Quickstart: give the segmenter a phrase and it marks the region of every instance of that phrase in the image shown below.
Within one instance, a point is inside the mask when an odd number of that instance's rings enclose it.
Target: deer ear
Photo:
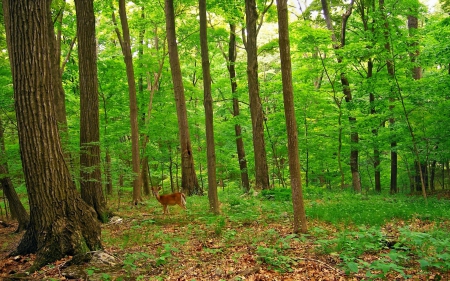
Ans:
[[[158,188],[158,190],[159,192],[162,188],[160,185]]]

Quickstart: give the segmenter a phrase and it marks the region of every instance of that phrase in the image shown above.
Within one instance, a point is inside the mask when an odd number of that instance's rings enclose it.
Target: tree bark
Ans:
[[[277,3],[279,34],[279,43],[281,67],[283,88],[283,95],[286,123],[288,138],[289,166],[291,185],[294,214],[294,233],[307,233],[307,226],[305,209],[303,199],[300,163],[298,149],[298,137],[297,124],[295,116],[294,98],[292,80],[292,72],[288,23],[288,17],[287,0],[278,0]]]
[[[170,65],[172,76],[177,112],[181,153],[182,177],[182,191],[189,196],[195,194],[202,194],[202,191],[199,185],[195,171],[193,155],[188,125],[186,104],[180,64],[176,38],[175,25],[175,20],[173,0],[165,0],[166,27],[167,33],[169,57]]]
[[[230,23],[230,37],[229,41],[228,62],[228,68],[231,86],[233,97],[233,115],[236,119],[240,114],[239,104],[239,100],[237,96],[237,91],[236,72],[235,68],[236,58],[236,28],[235,24]],[[247,163],[241,129],[239,122],[235,121],[235,130],[237,153],[238,157],[238,161],[240,169],[241,178],[241,182],[245,192],[247,194],[250,190]]]
[[[54,36],[51,15],[51,0],[31,0],[25,1],[3,0],[3,6],[7,5],[11,48],[10,58],[13,65],[13,80],[16,114],[21,155],[30,208],[30,225],[16,249],[11,255],[36,253],[36,259],[29,271],[32,272],[49,263],[68,255],[84,254],[87,250],[96,250],[101,248],[101,229],[94,209],[82,200],[73,183],[67,164],[64,159],[55,111],[55,81],[60,81],[55,75],[53,57]]]
[[[106,222],[108,214],[105,200],[102,188],[100,150],[99,117],[98,81],[96,60],[97,62],[95,23],[93,0],[75,0],[77,23],[78,50],[79,64],[80,94],[80,176],[81,196],[90,206],[94,208],[97,214],[97,218],[102,222]]]
[[[136,85],[133,64],[131,50],[131,42],[125,4],[125,0],[119,0],[119,12],[123,35],[123,38],[117,30],[116,31],[120,40],[125,63],[129,90],[130,110],[130,124],[131,130],[132,152],[132,166],[134,175],[133,186],[133,204],[136,205],[142,200],[141,191],[140,160],[139,149],[138,115],[136,91]]]
[[[395,119],[393,115],[394,104],[395,100],[394,90],[391,90],[389,99],[390,103],[389,109],[391,112],[391,116],[389,119],[389,124],[391,133],[390,152],[391,159],[390,166],[391,166],[390,171],[390,193],[393,194],[398,193],[397,174],[398,169],[397,168],[398,163],[397,146],[395,131]],[[384,26],[385,48],[388,53],[390,53],[391,49],[389,29],[389,24],[387,20],[387,15],[384,9],[384,0],[379,0],[379,8],[381,12],[384,22]],[[388,75],[391,80],[394,80],[395,71],[394,64],[392,59],[388,59],[386,62]]]
[[[381,193],[381,186],[380,157],[380,153],[378,145],[377,136],[378,138],[378,124],[373,125],[376,126],[372,129],[373,139],[374,137],[373,144],[373,158],[374,156],[373,165],[374,171],[375,187],[375,191],[379,193]],[[372,115],[376,115],[375,95],[371,92],[369,95],[370,108],[370,112]],[[373,72],[373,63],[372,59],[369,59],[368,64],[368,72],[367,77],[368,79],[372,78]]]
[[[258,17],[256,4],[256,0],[246,0],[245,3],[247,38],[246,50],[247,52],[247,71],[250,108],[252,123],[253,142],[255,162],[255,178],[256,189],[269,189],[270,185],[268,173],[268,167],[265,147],[264,130],[263,122],[264,118],[261,100],[259,94],[258,69],[257,46],[257,30],[256,25]]]
[[[217,190],[216,169],[216,159],[214,138],[213,115],[213,110],[211,90],[211,81],[210,66],[208,48],[207,25],[206,4],[206,0],[199,0],[200,28],[200,38],[201,52],[203,76],[204,97],[205,119],[207,150],[207,160],[208,182],[208,188],[209,208],[212,213],[216,214],[220,214]]]
[[[0,151],[1,155],[0,160],[1,160],[0,165],[0,183],[3,189],[4,194],[9,202],[10,212],[11,210],[12,217],[17,219],[19,224],[16,232],[19,232],[27,228],[29,223],[30,218],[19,198],[10,179],[8,175],[9,172],[7,160],[5,156],[4,131],[3,123],[0,118]],[[10,12],[9,9],[9,5],[7,1],[3,0],[3,13],[6,35],[8,53],[11,57],[11,44],[10,27],[11,21],[9,17]],[[11,71],[13,72],[14,66],[13,62],[10,60]]]
[[[414,38],[417,32],[418,28],[418,19],[416,14],[417,12],[416,8],[413,8],[412,14],[408,16],[408,26],[409,36],[413,38],[412,42],[410,46],[412,50],[409,55],[410,55],[410,59],[414,66],[412,70],[412,76],[414,80],[420,80],[422,77],[422,71],[421,67],[417,63],[417,58],[419,54],[418,41]],[[405,108],[404,101],[400,91],[400,96],[402,103],[406,119],[412,140],[414,148],[415,156],[417,162],[419,166],[419,170],[420,182],[422,194],[425,200],[427,200],[427,196],[426,189],[427,182],[425,179],[423,170],[421,166],[424,166],[426,172],[426,165],[422,164],[416,142],[414,133]]]

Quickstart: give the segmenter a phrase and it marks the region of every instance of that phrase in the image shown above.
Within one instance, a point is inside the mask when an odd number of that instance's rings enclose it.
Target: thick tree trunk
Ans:
[[[236,28],[235,24],[230,24],[230,37],[229,41],[228,64],[228,69],[230,78],[231,88],[233,96],[233,115],[236,119],[240,115],[239,102],[237,95],[237,91],[236,72],[235,68],[236,58]],[[250,187],[248,173],[247,162],[245,153],[244,144],[242,137],[241,126],[236,121],[235,128],[236,143],[237,149],[238,161],[240,169],[241,178],[241,182],[245,192],[247,193],[250,191]]]
[[[80,176],[81,196],[90,206],[94,208],[100,221],[106,222],[108,214],[105,200],[102,188],[101,173],[99,121],[99,110],[98,87],[96,42],[95,25],[95,17],[94,13],[93,0],[75,0],[77,20],[78,53],[79,61],[80,97]]]
[[[293,92],[290,47],[288,23],[288,17],[287,0],[278,0],[277,3],[278,18],[279,34],[279,45],[282,75],[283,89],[283,95],[286,123],[288,138],[289,162],[289,166],[294,214],[294,233],[307,233],[307,226],[305,209],[303,199],[302,188],[301,173],[298,149],[298,137],[297,124],[295,116],[294,97]]]
[[[252,126],[253,140],[255,163],[255,178],[256,189],[269,189],[270,187],[268,172],[267,156],[266,155],[263,123],[264,119],[261,100],[259,94],[258,70],[257,47],[257,30],[256,25],[258,17],[256,4],[256,0],[246,0],[245,2],[247,38],[247,43],[246,47],[247,55],[247,67],[248,85]]]
[[[216,214],[220,214],[217,190],[216,169],[216,159],[214,138],[213,115],[213,111],[211,91],[211,83],[210,66],[208,49],[206,7],[206,0],[199,0],[200,28],[200,39],[202,63],[204,96],[205,119],[207,150],[207,160],[208,182],[208,194],[210,211]]]
[[[165,0],[166,25],[168,45],[169,57],[173,83],[177,112],[181,153],[182,177],[182,191],[189,196],[193,194],[202,194],[202,191],[199,185],[195,171],[193,154],[187,119],[187,112],[182,77],[176,40],[175,23],[173,0]]]
[[[84,202],[76,189],[64,158],[56,119],[54,94],[57,89],[55,85],[55,73],[52,69],[55,65],[50,58],[54,55],[51,41],[55,40],[51,15],[50,0],[33,0],[25,1],[3,0],[3,5],[9,7],[9,25],[11,52],[10,57],[13,68],[13,79],[16,114],[21,155],[30,207],[30,225],[12,256],[36,252],[36,259],[29,271],[35,271],[44,265],[68,255],[74,255],[101,248],[101,229],[94,209]]]

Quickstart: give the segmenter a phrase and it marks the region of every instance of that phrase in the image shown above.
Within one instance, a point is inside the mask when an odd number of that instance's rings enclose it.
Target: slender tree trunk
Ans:
[[[258,69],[257,48],[257,30],[256,25],[258,17],[256,4],[256,0],[245,0],[245,4],[247,31],[247,43],[246,47],[247,53],[247,70],[249,94],[250,104],[250,108],[252,123],[253,143],[254,149],[255,165],[256,189],[268,189],[270,188],[267,159],[265,147],[264,130],[263,124],[264,118],[261,101],[259,94]]]
[[[62,6],[59,12],[58,16],[56,20],[58,22],[55,43],[53,47],[54,49],[54,64],[53,71],[55,71],[55,77],[59,76],[60,81],[56,82],[58,90],[55,93],[55,108],[58,124],[62,133],[62,137],[63,145],[67,145],[68,139],[67,121],[65,101],[65,94],[64,90],[62,86],[62,74],[63,69],[60,67],[61,63],[61,40],[62,36],[61,31],[61,27],[64,13],[64,9],[66,4],[64,0]],[[70,153],[65,151],[66,160],[71,160]],[[71,50],[73,45],[71,45]]]
[[[343,136],[342,130],[343,132],[342,123],[342,111],[341,104],[342,106],[342,101],[337,101],[337,97],[335,97],[335,100],[336,104],[339,104],[338,109],[339,109],[338,122],[338,141],[337,158],[340,175],[340,185],[341,189],[344,189],[345,185],[345,174],[342,165],[342,134]]]
[[[81,196],[97,213],[97,217],[101,222],[106,222],[107,218],[107,210],[102,188],[100,163],[99,111],[98,88],[96,40],[95,27],[95,17],[94,13],[93,0],[75,0],[77,20],[77,34],[79,45],[78,49],[79,63],[80,89],[80,174]]]
[[[352,182],[353,188],[355,192],[361,192],[361,187],[359,174],[358,159],[359,155],[358,148],[359,136],[356,130],[356,118],[352,116],[349,116],[349,122],[351,130],[350,141],[351,141],[350,148],[350,165],[352,176]],[[346,12],[342,16],[342,27],[339,41],[336,37],[334,33],[334,29],[329,12],[328,4],[326,0],[321,0],[322,8],[324,15],[327,27],[332,33],[332,41],[335,43],[334,48],[339,49],[345,46],[345,41],[346,25],[349,18],[352,12],[354,0],[351,1]],[[353,101],[352,94],[349,82],[344,72],[343,71],[340,75],[341,82],[346,103],[348,104]],[[338,56],[338,63],[342,63],[342,58]]]
[[[435,191],[435,179],[436,169],[436,165],[437,161],[435,160],[433,160],[430,169],[430,187],[431,191]]]
[[[140,71],[138,79],[138,89],[139,95],[143,97],[144,93],[144,76],[143,72],[144,66],[143,62],[144,50],[144,37],[146,33],[144,22],[145,22],[145,10],[144,6],[141,6],[141,23],[139,29],[139,48],[138,52],[139,60],[139,65]],[[149,138],[148,133],[141,133],[142,144],[142,148],[141,150],[143,155],[141,159],[141,171],[140,173],[141,177],[141,181],[143,188],[143,193],[147,196],[151,194],[150,188],[151,186],[149,174],[148,156],[146,149]],[[145,129],[147,124],[150,116],[146,114],[141,118]],[[151,111],[152,93],[151,94],[149,108],[149,112]]]
[[[105,175],[105,181],[106,179],[105,186],[106,194],[108,195],[112,195],[113,187],[112,189],[112,184],[111,167],[112,169],[110,151],[108,145],[109,144],[106,144],[105,153],[105,167],[104,171]],[[102,99],[103,108],[104,112],[104,136],[108,135],[107,127],[108,129],[108,119],[106,101],[107,100],[104,94],[100,92],[100,95]]]
[[[172,76],[177,112],[181,153],[182,175],[182,191],[189,196],[193,194],[202,194],[202,191],[199,185],[195,171],[192,147],[191,142],[188,125],[186,104],[180,64],[176,40],[175,23],[173,0],[165,0],[166,25],[168,44],[169,58]]]
[[[209,208],[215,214],[220,214],[217,190],[216,169],[216,159],[214,138],[213,115],[213,111],[211,91],[211,85],[210,66],[208,48],[207,25],[206,4],[206,0],[199,0],[200,26],[200,39],[202,63],[204,96],[205,120],[206,129],[207,151],[208,190]]]
[[[391,141],[390,145],[391,147],[390,151],[391,161],[391,165],[390,172],[391,170],[390,183],[390,193],[393,194],[398,193],[397,178],[397,164],[398,166],[397,145],[395,131],[395,119],[393,116],[393,112],[395,99],[394,95],[395,91],[391,89],[389,100],[391,104],[388,109],[391,111],[391,116],[389,119],[389,123],[391,134]],[[386,50],[389,54],[391,51],[389,25],[384,7],[384,0],[379,0],[379,7],[384,21],[385,47]],[[386,60],[388,74],[390,79],[394,81],[395,70],[393,61],[390,59]]]
[[[233,94],[233,115],[236,119],[240,115],[239,102],[237,95],[237,91],[236,72],[235,68],[236,58],[236,28],[235,24],[230,24],[230,34],[228,54],[228,69],[230,78],[232,94]],[[238,161],[240,169],[241,178],[241,182],[246,194],[250,191],[250,187],[248,173],[247,163],[241,129],[241,125],[235,122],[235,130],[237,153],[238,157]]]
[[[4,140],[4,130],[1,118],[0,121],[0,180],[0,184],[3,190],[5,196],[9,203],[9,206],[11,213],[13,219],[17,219],[18,223],[18,228],[16,229],[16,233],[20,232],[26,229],[29,225],[30,217],[27,212],[25,208],[19,198],[11,180],[9,176],[8,163],[6,158],[6,154]]]
[[[29,216],[18,195],[8,174],[8,168],[6,163],[4,164],[0,164],[0,174],[3,174],[0,178],[0,183],[4,194],[9,203],[9,207],[12,219],[17,219],[18,223],[18,226],[15,232],[18,233],[22,231],[27,229],[30,221],[30,216]]]
[[[414,80],[419,80],[422,76],[422,71],[420,66],[418,66],[416,61],[419,54],[418,43],[414,38],[411,45],[410,45],[414,50],[410,53],[410,57],[411,61],[414,65],[412,71],[412,75]],[[417,162],[419,166],[422,166],[422,161],[421,163],[419,152],[415,138],[414,132],[410,123],[409,120],[401,93],[400,91],[400,97],[408,126],[412,140],[414,148],[415,157]],[[408,27],[409,33],[411,37],[415,37],[418,27],[418,20],[417,16],[413,15],[408,15]],[[423,173],[421,168],[419,168],[419,172],[421,185],[422,194],[425,200],[427,200],[426,185]],[[417,13],[417,9],[412,12]]]
[[[378,124],[374,124],[375,128],[372,129],[373,139],[374,137],[373,143],[374,141],[373,147],[374,145],[373,156],[374,157],[373,164],[374,169],[375,187],[375,191],[379,193],[381,193],[381,184],[380,161],[380,152],[378,146],[378,139],[377,141],[378,133]],[[369,95],[370,107],[370,112],[372,115],[376,115],[375,95],[371,92]],[[371,80],[373,73],[373,64],[372,59],[369,59],[368,64],[368,73],[367,78]]]
[[[130,110],[130,123],[131,131],[132,153],[132,166],[134,175],[133,186],[133,204],[136,205],[142,200],[141,191],[140,160],[139,151],[138,113],[136,91],[136,85],[133,64],[131,50],[130,36],[127,17],[126,13],[125,0],[119,0],[119,12],[123,35],[123,38],[120,34],[120,31],[116,27],[116,32],[120,41],[126,67],[126,71],[129,90]],[[113,20],[115,23],[115,17],[113,12]]]
[[[147,113],[145,116],[144,124],[144,128],[148,127],[150,122],[150,118],[153,106],[153,98],[155,93],[159,88],[159,81],[162,74],[164,63],[164,56],[159,62],[159,67],[158,72],[152,73],[153,79],[149,78],[151,77],[150,73],[147,73],[147,89],[150,93],[148,106],[147,109]],[[151,178],[149,175],[150,170],[148,163],[148,153],[146,153],[148,142],[149,144],[150,136],[145,133],[142,147],[142,151],[144,151],[143,163],[142,168],[142,173],[144,188],[144,194],[148,195],[146,190],[148,187],[150,193],[150,186],[152,186]],[[159,39],[157,33],[157,27],[154,28],[155,33],[154,42],[154,49],[159,51]],[[165,49],[163,46],[163,53],[165,53]]]
[[[282,75],[283,89],[283,95],[287,132],[288,136],[289,166],[294,214],[294,233],[307,233],[307,226],[305,209],[303,199],[299,157],[298,148],[298,137],[297,124],[295,116],[294,97],[293,92],[290,47],[288,23],[288,17],[287,0],[278,0],[277,3],[278,18],[279,34],[279,45]]]
[[[111,157],[110,152],[108,148],[106,148],[105,157],[105,162],[106,186],[106,191],[108,195],[112,195],[113,191],[112,183],[111,168],[112,167],[111,162]]]
[[[52,60],[54,43],[53,24],[51,16],[51,0],[33,0],[25,1],[3,0],[3,5],[9,13],[6,18],[9,22],[10,46],[11,50],[10,57],[12,68],[16,114],[21,155],[30,208],[30,224],[16,249],[11,255],[21,255],[36,252],[36,260],[28,271],[32,272],[49,263],[69,255],[74,255],[101,248],[101,229],[94,209],[84,202],[75,187],[63,155],[56,117],[54,92],[58,90],[55,84],[59,76],[55,77],[54,64]]]

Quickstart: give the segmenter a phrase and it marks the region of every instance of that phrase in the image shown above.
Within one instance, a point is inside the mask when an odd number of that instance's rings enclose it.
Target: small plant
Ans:
[[[294,262],[295,261],[288,256],[285,256],[278,250],[274,248],[269,248],[259,246],[261,247],[258,247],[256,252],[258,255],[258,259],[262,262],[270,266],[268,267],[270,268],[280,272],[290,272],[292,271],[291,267]]]
[[[152,258],[153,257],[144,252],[137,252],[130,254],[126,254],[124,261],[123,260],[124,267],[128,275],[130,276],[143,264],[148,260]]]
[[[268,247],[258,246],[256,252],[260,261],[266,264],[271,268],[277,271],[282,272],[292,272],[292,266],[295,262],[295,260],[285,254],[285,250],[290,247],[290,241],[296,236],[293,234],[285,237],[281,237],[272,245],[275,246],[270,248]],[[274,235],[275,230],[268,230]]]
[[[101,276],[101,280],[112,280],[111,275],[107,273],[102,273]]]
[[[388,272],[393,271],[398,272],[404,276],[406,276],[401,265],[407,260],[407,253],[391,249],[388,254],[382,255],[382,258],[371,263],[366,262],[360,259],[360,256],[366,253],[377,253],[384,249],[388,249],[385,235],[382,232],[380,228],[374,227],[367,229],[364,227],[360,227],[358,231],[342,232],[336,239],[322,240],[318,240],[319,245],[321,245],[321,251],[328,254],[334,252],[339,253],[340,257],[342,261],[341,265],[343,269],[347,274],[352,273],[356,273],[360,270],[366,270],[368,278],[376,278],[385,276]],[[371,272],[381,272],[379,273],[373,273]]]
[[[413,232],[406,228],[402,228],[400,231],[402,238],[402,242],[410,247],[418,257],[418,261],[422,269],[427,270],[431,268],[434,268],[446,271],[450,270],[450,238],[448,238],[448,234],[442,231],[437,231],[430,233]]]
[[[92,276],[98,268],[94,267],[90,267],[86,269],[86,272],[88,276]]]
[[[157,266],[163,265],[168,263],[169,259],[171,259],[173,255],[172,256],[172,252],[179,252],[179,250],[168,243],[164,244],[164,249],[160,252],[160,256],[156,258],[156,262]]]

